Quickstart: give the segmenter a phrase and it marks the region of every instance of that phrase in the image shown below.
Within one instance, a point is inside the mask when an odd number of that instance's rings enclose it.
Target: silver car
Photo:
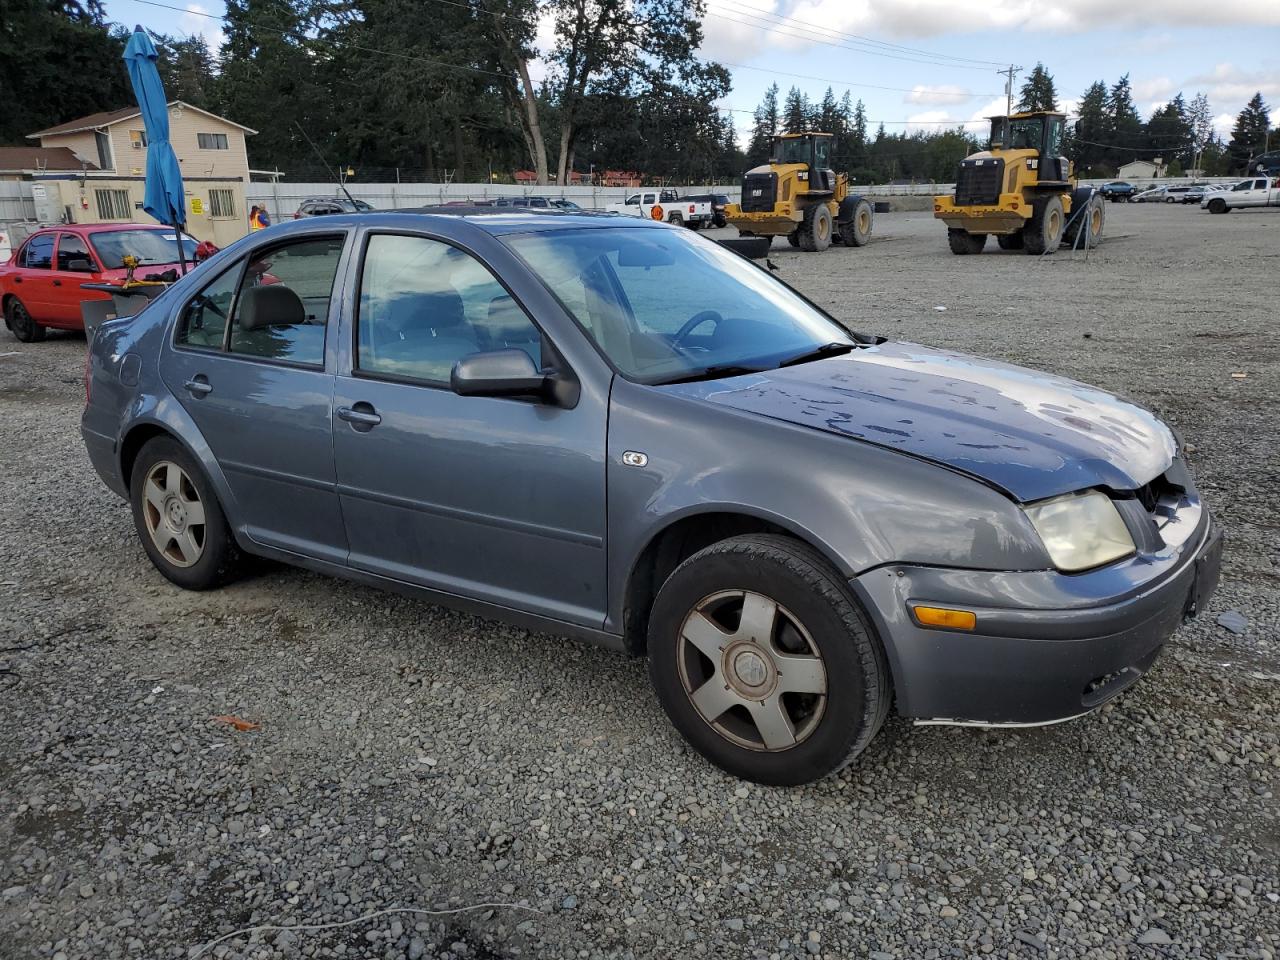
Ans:
[[[662,223],[605,216],[454,208],[454,213],[373,213],[306,218],[239,241],[175,284],[138,316],[104,323],[91,344],[82,432],[90,459],[107,486],[130,501],[141,544],[161,574],[186,589],[210,589],[234,576],[244,554],[256,554],[648,657],[653,687],[672,722],[699,752],[734,775],[772,784],[798,784],[836,771],[866,747],[892,709],[915,720],[1003,725],[1052,723],[1091,711],[1137,682],[1181,621],[1201,608],[1217,582],[1222,543],[1170,429],[1143,408],[1091,387],[1017,367],[847,330],[800,294],[723,245]]]

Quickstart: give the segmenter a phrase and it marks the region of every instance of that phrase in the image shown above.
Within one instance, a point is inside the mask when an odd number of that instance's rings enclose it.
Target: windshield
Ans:
[[[781,282],[717,243],[677,230],[606,228],[515,235],[502,238],[528,264],[619,371],[630,379],[650,384],[768,369],[834,343],[847,350],[857,344],[851,336]]]
[[[784,164],[808,164],[810,160],[810,150],[807,138],[788,138],[775,141],[774,155],[778,162]]]
[[[179,262],[177,235],[171,230],[139,229],[133,230],[105,231],[90,233],[89,238],[105,269],[119,269],[124,266],[123,259],[127,254],[138,257],[141,265],[175,264]],[[196,243],[189,237],[183,236],[183,247],[187,262],[193,261]]]
[[[991,143],[1003,143],[1006,149],[1026,149],[1039,150],[1041,146],[1043,123],[1043,118],[1013,119],[998,117],[992,119]],[[1005,136],[1006,124],[1008,128],[1008,137]]]

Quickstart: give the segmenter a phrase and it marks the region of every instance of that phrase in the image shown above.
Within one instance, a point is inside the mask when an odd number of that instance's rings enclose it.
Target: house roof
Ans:
[[[96,113],[27,135],[28,139],[102,129],[140,116],[140,111],[137,106]],[[169,106],[181,105],[183,109],[190,110],[219,120],[239,128],[253,136],[257,131],[215,114],[179,100],[168,101]]]
[[[20,147],[0,147],[0,171],[53,170],[79,170],[86,168],[92,170],[98,170],[97,164],[82,162],[71,149],[64,147]]]

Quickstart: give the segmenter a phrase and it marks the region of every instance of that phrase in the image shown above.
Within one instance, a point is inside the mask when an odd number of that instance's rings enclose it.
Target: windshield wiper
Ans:
[[[761,372],[771,368],[767,366],[754,366],[735,364],[711,365],[695,372],[661,381],[656,385],[668,385],[717,379]]]
[[[859,345],[846,342],[830,342],[788,358],[779,363],[777,367],[784,367],[845,354],[854,350]]]

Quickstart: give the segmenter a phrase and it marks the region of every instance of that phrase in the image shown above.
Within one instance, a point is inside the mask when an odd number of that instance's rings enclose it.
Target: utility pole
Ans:
[[[1009,118],[1012,112],[1012,95],[1014,79],[1022,68],[1011,64],[1008,68],[995,72],[1006,77],[1005,89],[1006,95],[1006,111],[1004,128],[1004,145],[1008,148],[1009,134]]]

